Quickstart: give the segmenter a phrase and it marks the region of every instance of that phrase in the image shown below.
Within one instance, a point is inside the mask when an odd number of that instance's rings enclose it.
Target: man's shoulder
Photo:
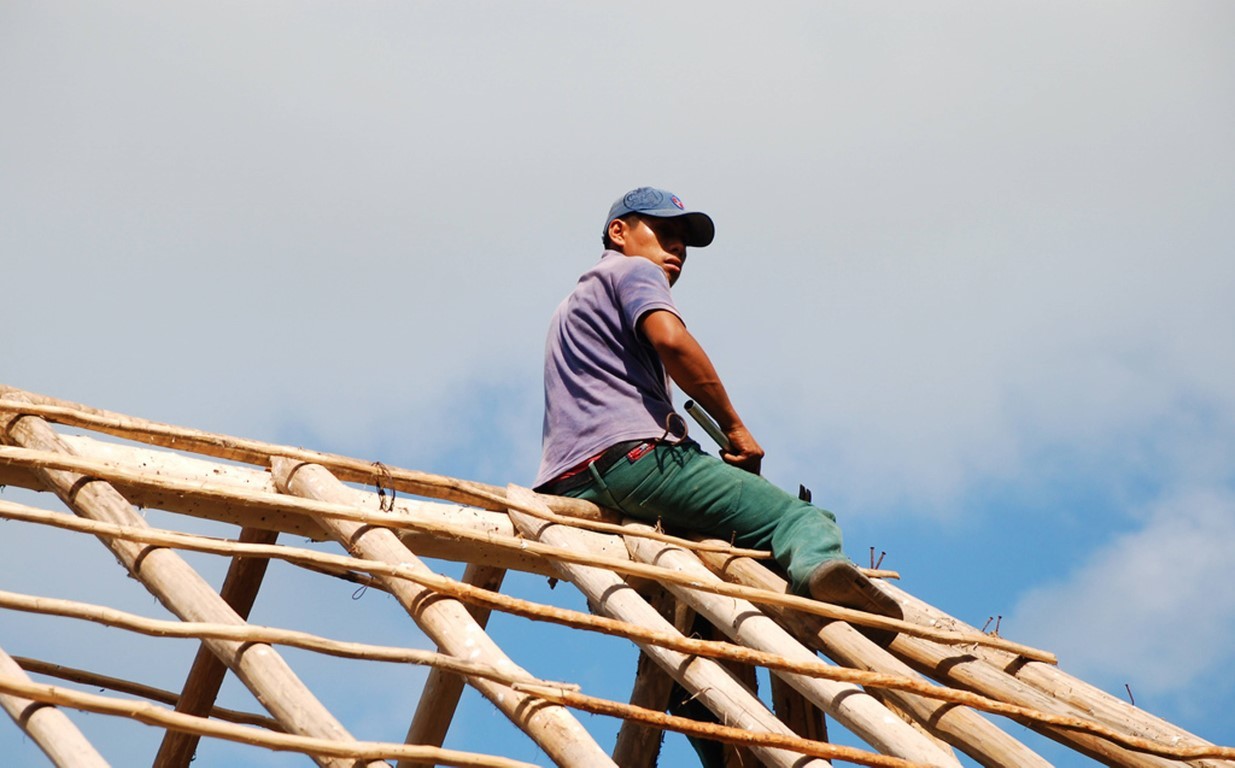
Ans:
[[[660,268],[647,259],[638,257],[629,257],[617,251],[607,250],[602,255],[600,259],[589,272],[618,276],[630,274],[657,274],[661,272]]]
[[[649,292],[669,295],[669,286],[660,267],[646,259],[625,256],[619,252],[606,251],[599,262],[581,276],[576,286],[575,292],[591,293],[600,290],[621,300],[631,293],[642,295]]]

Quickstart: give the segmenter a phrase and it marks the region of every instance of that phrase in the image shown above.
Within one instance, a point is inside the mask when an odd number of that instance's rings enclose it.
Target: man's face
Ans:
[[[616,220],[610,224],[610,238],[617,249],[627,256],[635,256],[647,259],[658,265],[665,273],[670,285],[674,285],[680,275],[686,259],[685,224],[681,219],[644,217],[640,216],[627,221]]]

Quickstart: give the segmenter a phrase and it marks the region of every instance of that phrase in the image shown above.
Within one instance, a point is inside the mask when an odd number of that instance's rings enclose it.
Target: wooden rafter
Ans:
[[[0,387],[0,482],[57,494],[78,517],[0,501],[0,517],[96,535],[181,621],[160,621],[70,601],[0,592],[0,610],[35,611],[98,621],[132,631],[196,638],[211,650],[194,664],[218,655],[269,708],[276,720],[214,710],[216,715],[268,726],[257,729],[184,714],[210,711],[215,683],[195,693],[205,674],[193,670],[181,696],[93,673],[29,661],[32,671],[179,704],[184,713],[33,682],[0,651],[0,704],[57,765],[105,765],[64,714],[67,707],[133,717],[169,730],[168,745],[182,740],[177,731],[308,753],[321,765],[422,764],[517,765],[512,759],[440,749],[464,679],[492,701],[558,765],[654,766],[661,728],[741,746],[764,765],[815,765],[834,758],[871,766],[957,765],[953,748],[986,767],[1043,768],[1048,764],[1005,728],[1008,717],[1103,763],[1132,768],[1235,768],[1235,749],[1215,746],[1062,672],[1049,653],[983,634],[887,582],[877,582],[905,607],[905,621],[896,623],[789,595],[783,577],[722,542],[693,543],[620,519],[595,505],[390,467],[345,457],[159,424]],[[272,558],[376,586],[391,594],[438,645],[439,651],[371,646],[248,624],[243,617],[261,578],[240,576]],[[406,744],[356,741],[304,688],[268,644],[279,643],[340,655],[433,665]],[[592,696],[575,685],[535,679],[506,656],[483,628],[489,610],[630,639],[642,652],[629,705]],[[536,603],[496,591],[506,568],[561,577],[579,587],[598,616]],[[265,541],[251,530],[238,542],[152,529],[133,509],[133,504],[270,531]],[[232,558],[228,581],[218,595],[177,555],[180,548]],[[570,709],[624,718],[612,762],[576,720]],[[677,683],[713,711],[724,726],[664,715],[669,687]],[[884,755],[829,744],[819,705]],[[773,712],[733,677],[732,664],[745,675],[756,665],[771,671]],[[163,447],[151,448],[56,434],[43,418]],[[342,544],[345,555],[276,544],[276,530]],[[429,571],[419,556],[449,558],[469,564],[462,582]],[[855,631],[854,624],[896,629],[901,634],[884,648]],[[698,626],[667,620],[674,612],[699,610]],[[338,480],[379,485],[385,496],[344,487]],[[156,758],[160,768],[185,764],[169,753]],[[250,596],[238,599],[234,586],[248,582]],[[243,650],[261,646],[264,664]]]
[[[641,650],[654,660],[680,684],[713,712],[725,724],[792,737],[791,732],[764,707],[762,703],[715,662],[704,658],[691,657],[653,645],[641,645]],[[600,612],[627,621],[655,627],[666,633],[675,633],[674,628],[632,588],[613,572],[602,568],[559,562],[558,567],[562,577],[575,585]],[[562,547],[587,546],[569,529],[512,509],[510,513],[517,527],[529,538]],[[800,755],[780,749],[756,746],[756,755],[767,765],[780,767],[803,766]],[[507,489],[511,499],[530,506],[539,503],[531,491],[513,485]]]
[[[532,738],[558,765],[583,767],[611,765],[609,757],[565,708],[546,704],[535,697],[491,680],[469,678],[469,682]],[[463,658],[479,659],[533,679],[512,662],[488,636],[463,605],[405,580],[386,579],[378,576],[423,631],[447,653]],[[390,530],[335,518],[321,517],[318,522],[350,551],[359,556],[403,565],[410,570],[429,570]],[[271,464],[278,487],[289,493],[339,504],[349,504],[356,492],[346,487],[322,467],[276,457]]]
[[[20,728],[35,742],[54,765],[78,768],[107,768],[108,764],[66,715],[57,707],[12,693],[0,692],[0,705]],[[0,648],[0,678],[7,678],[28,684],[33,683],[25,672],[4,650]]]
[[[787,672],[776,672],[784,681],[881,752],[932,765],[960,765],[954,759],[897,718],[891,718],[887,709],[856,686]],[[711,620],[712,624],[736,642],[749,647],[804,661],[814,661],[815,657],[781,627],[750,603],[681,587],[676,584],[666,584],[669,590]],[[626,541],[636,559],[673,568],[699,582],[720,580],[691,554],[633,536]]]
[[[655,768],[663,734],[661,730],[633,721],[623,721],[616,740],[613,755],[614,761],[624,768]],[[645,653],[640,651],[629,704],[663,712],[669,707],[671,694],[675,684],[674,680]],[[659,584],[651,583],[643,590],[648,603],[680,633],[687,634],[695,614]]]
[[[215,655],[222,659],[268,708],[289,733],[347,741],[351,735],[313,695],[277,653],[268,646],[213,640],[207,642]],[[103,542],[134,576],[172,612],[187,621],[206,621],[242,625],[243,621],[182,558],[168,549],[147,547],[120,540],[103,538]],[[107,483],[70,472],[48,469],[38,471],[44,481],[70,508],[83,517],[141,528],[147,524],[123,497]],[[4,425],[3,440],[20,446],[53,452],[71,453],[71,449],[57,437],[53,430],[39,417],[0,418]],[[332,757],[318,756],[314,759],[323,767],[336,768],[355,765]]]
[[[436,668],[430,671],[420,696],[419,703],[405,739],[405,743],[441,746],[444,740],[464,687],[464,679]],[[469,563],[463,576],[463,583],[494,592],[499,588],[506,573],[505,569]],[[465,605],[465,609],[482,629],[486,628],[491,609],[474,605]],[[412,763],[400,762],[397,768],[412,768]]]
[[[226,672],[226,666],[203,644],[197,652],[176,707],[176,711],[197,716],[207,715],[213,706]],[[269,561],[264,559],[237,559],[232,560],[219,595],[241,618],[247,620],[258,593]],[[199,740],[199,735],[170,730],[165,736],[154,762],[154,768],[187,768],[192,760]],[[243,543],[274,545],[279,532],[252,528],[244,528],[238,540]]]
[[[935,736],[953,745],[984,765],[1003,766],[1007,768],[1049,768],[1050,763],[970,708],[953,706],[941,700],[915,695],[908,691],[883,689],[884,694]],[[843,622],[826,623],[816,617],[775,610],[771,613],[790,632],[807,645],[846,665],[908,678],[917,678],[917,673],[887,650],[876,645]],[[744,558],[723,558],[704,555],[703,561],[726,579],[764,589],[783,590],[788,588],[787,582],[757,562]]]

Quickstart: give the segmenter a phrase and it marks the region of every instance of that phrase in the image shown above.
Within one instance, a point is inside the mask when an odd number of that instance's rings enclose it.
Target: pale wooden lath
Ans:
[[[137,718],[167,731],[154,766],[187,766],[200,736],[302,752],[322,766],[439,764],[489,766],[526,765],[501,755],[441,749],[463,684],[471,685],[540,746],[546,762],[564,766],[655,766],[661,729],[707,736],[726,743],[742,765],[799,766],[837,760],[875,766],[959,766],[958,751],[986,766],[1049,766],[1002,725],[1025,725],[1105,764],[1151,768],[1186,765],[1235,768],[1235,749],[1215,746],[1060,671],[1051,654],[977,631],[895,587],[888,572],[870,572],[906,611],[903,623],[788,595],[785,581],[759,560],[765,553],[732,549],[723,542],[683,540],[579,500],[541,496],[517,485],[501,488],[334,455],[149,422],[0,386],[0,483],[58,496],[60,512],[0,500],[0,517],[95,535],[179,621],[159,621],[79,602],[0,592],[0,609],[63,615],[142,633],[198,637],[202,644],[180,694],[0,651],[0,704],[58,767],[108,764],[72,723],[75,709]],[[438,651],[362,645],[246,622],[270,557],[386,591],[438,647]],[[381,734],[378,742],[358,740],[313,694],[275,648],[279,646],[433,667],[406,734]],[[642,650],[629,704],[597,698],[568,679],[541,680],[521,668],[484,629],[493,610],[572,627],[583,643],[594,632],[627,638]],[[586,596],[593,615],[529,601],[499,591],[507,569],[543,574],[571,583]],[[150,528],[136,506],[236,525],[236,538],[223,540]],[[268,713],[233,712],[213,706],[220,684],[229,671],[254,693]],[[723,726],[663,715],[673,680],[713,711]],[[216,592],[176,551],[212,552],[232,560],[227,580]],[[573,711],[605,714],[625,721],[611,755],[582,726]],[[825,714],[869,745],[864,751],[828,743]],[[280,532],[340,543],[339,555],[278,543]],[[469,563],[461,581],[436,573],[422,557]],[[753,666],[771,670],[771,707],[752,692]],[[854,625],[899,631],[886,649],[867,640]],[[128,444],[60,433],[53,424],[126,439]],[[66,683],[111,691],[101,696]]]

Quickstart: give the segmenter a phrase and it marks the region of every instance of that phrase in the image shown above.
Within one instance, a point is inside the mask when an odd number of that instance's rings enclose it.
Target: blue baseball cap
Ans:
[[[714,240],[715,228],[712,219],[705,213],[688,210],[679,197],[665,190],[649,187],[640,187],[629,192],[614,202],[605,221],[604,232],[607,233],[609,224],[614,220],[628,214],[634,213],[657,218],[683,218],[686,224],[687,234],[685,245],[692,247],[705,247]]]

